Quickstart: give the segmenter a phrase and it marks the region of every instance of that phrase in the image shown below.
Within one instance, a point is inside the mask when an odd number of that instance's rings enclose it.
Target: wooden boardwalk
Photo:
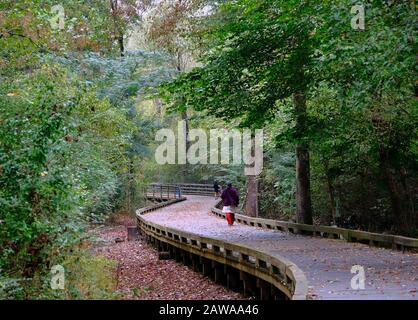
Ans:
[[[310,298],[315,299],[399,299],[418,300],[418,254],[400,252],[388,249],[372,247],[363,244],[327,239],[296,235],[278,231],[262,229],[239,224],[229,227],[226,221],[211,214],[210,210],[216,203],[213,197],[197,196],[188,196],[186,201],[178,203],[160,209],[143,216],[146,220],[160,225],[174,228],[204,236],[216,238],[233,243],[243,244],[256,248],[267,250],[273,255],[277,254],[286,258],[295,263],[305,274],[308,281]],[[351,280],[353,276],[350,269],[355,265],[363,266],[365,273],[365,290],[352,290],[351,285]]]

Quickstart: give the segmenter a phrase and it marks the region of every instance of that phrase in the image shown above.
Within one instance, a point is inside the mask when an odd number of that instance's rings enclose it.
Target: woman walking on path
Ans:
[[[239,203],[239,195],[238,191],[234,188],[232,187],[232,183],[228,181],[227,188],[222,192],[221,199],[222,197],[224,207],[223,208],[223,212],[226,213],[226,217],[229,225],[232,226],[235,220],[235,214],[237,210],[237,207]]]

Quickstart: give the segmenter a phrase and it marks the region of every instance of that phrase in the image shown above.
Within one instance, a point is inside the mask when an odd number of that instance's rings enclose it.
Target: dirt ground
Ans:
[[[118,265],[117,272],[117,290],[128,300],[163,300],[167,299],[178,300],[234,300],[245,299],[241,294],[233,292],[213,282],[207,277],[195,272],[183,265],[172,260],[159,260],[157,251],[140,239],[133,241],[127,241],[127,226],[135,226],[135,217],[127,215],[119,215],[110,223],[93,231],[97,239],[92,250],[95,254],[117,261]]]

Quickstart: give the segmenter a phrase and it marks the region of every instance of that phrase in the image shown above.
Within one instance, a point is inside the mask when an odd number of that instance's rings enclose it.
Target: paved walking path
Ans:
[[[187,196],[188,200],[156,210],[143,216],[147,220],[162,225],[194,233],[198,235],[216,238],[257,248],[267,249],[272,255],[278,254],[294,262],[306,275],[308,281],[310,297],[314,299],[401,299],[418,300],[418,254],[400,252],[382,248],[371,247],[361,244],[335,240],[296,235],[279,231],[268,230],[239,224],[229,227],[226,221],[211,214],[210,209],[217,203],[213,198],[202,196]],[[364,267],[366,279],[364,290],[351,290],[351,280],[354,275],[350,272],[352,265],[360,265]]]

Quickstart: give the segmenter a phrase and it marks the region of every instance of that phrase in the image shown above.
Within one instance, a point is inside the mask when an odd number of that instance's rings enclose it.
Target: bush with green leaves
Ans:
[[[41,69],[13,81],[2,83],[0,90],[0,121],[2,125],[0,129],[0,248],[0,266],[7,269],[16,268],[24,274],[31,273],[49,260],[48,256],[51,248],[59,248],[70,244],[69,233],[78,231],[89,221],[101,221],[104,215],[111,211],[113,198],[120,183],[118,176],[126,165],[125,157],[115,156],[116,153],[122,155],[128,143],[125,134],[129,130],[124,113],[114,107],[107,101],[96,97],[94,91],[83,86],[57,65],[44,65]]]

